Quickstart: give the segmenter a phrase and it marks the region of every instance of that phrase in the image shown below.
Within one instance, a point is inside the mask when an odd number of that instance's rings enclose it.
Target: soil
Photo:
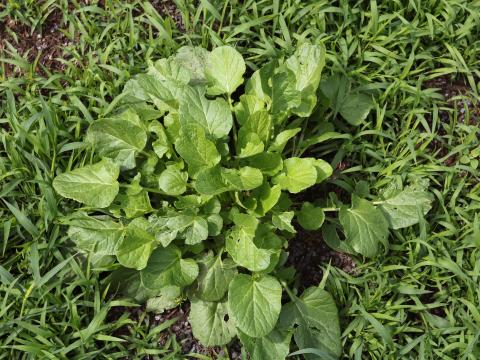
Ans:
[[[321,266],[330,263],[334,266],[339,268],[345,272],[351,274],[356,274],[356,265],[354,260],[350,255],[332,250],[326,245],[322,238],[321,232],[317,231],[311,231],[299,230],[295,238],[289,241],[289,256],[286,264],[293,267],[297,270],[298,287],[300,291],[312,286],[317,286],[322,279],[323,273]]]
[[[447,124],[450,122],[451,113],[454,109],[458,109],[457,121],[462,124],[473,125],[478,123],[480,119],[480,106],[473,101],[473,96],[469,95],[471,93],[471,89],[465,79],[459,79],[455,80],[448,76],[443,76],[424,82],[423,89],[436,88],[446,101],[445,108],[439,110],[439,120]],[[439,158],[445,157],[448,153],[448,149],[444,145],[439,139],[434,139],[428,147]],[[447,166],[453,166],[458,160],[456,155],[452,155],[443,162]],[[446,130],[441,126],[438,130],[438,134],[442,136],[446,135]],[[432,126],[432,120],[430,114],[426,114],[426,119]],[[467,115],[467,108],[469,115],[468,122],[466,121]]]
[[[451,109],[458,109],[458,123],[466,123],[465,119],[467,114],[466,109],[467,107],[470,113],[469,124],[477,124],[480,118],[480,108],[478,104],[474,104],[469,93],[472,91],[465,79],[461,79],[455,80],[448,76],[443,76],[424,82],[424,88],[435,88],[439,89],[439,93],[445,98],[447,107]],[[441,120],[447,123],[449,122],[449,115],[447,110],[440,110],[439,115]],[[459,97],[459,99],[455,99],[455,97]]]
[[[62,14],[60,9],[54,9],[50,14],[42,26],[42,30],[31,32],[31,28],[8,17],[2,22],[0,22],[0,54],[2,55],[9,50],[6,43],[8,42],[15,48],[17,52],[31,64],[39,55],[36,71],[41,74],[45,74],[44,68],[50,71],[63,71],[65,66],[59,59],[63,57],[63,52],[66,47],[72,45],[72,41],[61,31],[62,27]],[[21,75],[21,69],[7,63],[5,72],[6,78]]]
[[[11,18],[7,17],[0,22],[0,57],[8,57],[9,48],[7,42],[13,46],[18,54],[32,64],[38,56],[38,60],[35,71],[41,75],[46,75],[46,70],[49,72],[61,72],[66,68],[60,59],[69,60],[65,57],[64,48],[75,45],[76,39],[70,39],[61,31],[65,28],[61,9],[54,9],[39,29],[32,32],[30,27]],[[171,17],[174,22],[180,31],[184,31],[185,29],[182,21],[182,17],[173,0],[152,0],[151,4],[161,15]],[[5,64],[5,78],[22,75],[22,70],[11,64]],[[79,4],[89,4],[90,0],[80,0]],[[98,5],[103,8],[104,4],[101,0]],[[72,4],[70,10],[73,11],[73,6]]]
[[[185,29],[181,13],[177,8],[173,0],[151,0],[150,2],[160,15],[164,17],[168,16],[173,20],[179,30],[183,32]]]

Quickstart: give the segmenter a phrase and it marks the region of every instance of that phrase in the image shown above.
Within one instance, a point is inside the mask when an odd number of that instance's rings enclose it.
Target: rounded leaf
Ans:
[[[273,277],[268,275],[257,279],[252,276],[244,274],[238,274],[232,281],[229,286],[228,299],[230,314],[234,319],[239,329],[250,337],[261,337],[267,334],[274,328],[280,314],[282,290],[280,283]]]

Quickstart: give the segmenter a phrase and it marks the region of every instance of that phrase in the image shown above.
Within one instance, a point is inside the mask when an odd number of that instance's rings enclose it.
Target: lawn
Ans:
[[[8,0],[0,2],[0,359],[318,359],[480,359],[480,203],[479,166],[480,2],[463,0],[330,1],[112,0]]]

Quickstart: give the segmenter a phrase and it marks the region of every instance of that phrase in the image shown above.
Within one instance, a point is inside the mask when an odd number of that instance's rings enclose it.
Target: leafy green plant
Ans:
[[[92,163],[58,175],[52,184],[61,196],[82,203],[84,207],[62,218],[61,223],[69,226],[68,235],[80,250],[87,253],[96,267],[119,267],[114,275],[125,292],[139,301],[146,301],[149,309],[159,311],[176,306],[186,296],[192,303],[190,319],[195,336],[206,346],[224,345],[237,335],[253,359],[279,359],[288,356],[292,335],[299,349],[314,349],[330,359],[341,355],[340,328],[336,306],[332,296],[321,287],[310,287],[300,295],[291,287],[292,275],[285,267],[289,241],[296,234],[295,221],[307,230],[314,231],[323,227],[324,238],[332,248],[358,255],[375,256],[382,245],[387,249],[389,231],[418,223],[430,208],[431,197],[421,182],[404,187],[400,179],[374,201],[353,194],[351,207],[335,199],[329,202],[321,197],[296,205],[296,195],[329,178],[334,171],[327,161],[314,157],[301,157],[312,145],[340,136],[328,127],[316,127],[312,137],[300,138],[310,128],[309,122],[320,122],[314,117],[325,54],[324,46],[304,42],[291,57],[271,62],[255,72],[244,84],[245,62],[235,49],[224,45],[209,52],[201,48],[183,47],[175,56],[152,63],[147,72],[130,80],[105,113],[116,112],[91,123],[85,141],[93,148]],[[360,125],[369,109],[360,106],[360,115],[346,105],[346,94],[335,102],[332,96],[325,106],[335,107],[351,124]],[[372,100],[358,93],[354,99],[364,103]],[[329,86],[330,80],[322,84],[322,94]],[[330,212],[339,216],[325,217]]]

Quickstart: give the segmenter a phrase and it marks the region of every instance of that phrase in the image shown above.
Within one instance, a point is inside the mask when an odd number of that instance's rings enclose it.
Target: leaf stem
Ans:
[[[285,281],[280,281],[280,282],[282,286],[285,290],[287,293],[289,297],[292,301],[296,301],[296,297],[287,285]]]

